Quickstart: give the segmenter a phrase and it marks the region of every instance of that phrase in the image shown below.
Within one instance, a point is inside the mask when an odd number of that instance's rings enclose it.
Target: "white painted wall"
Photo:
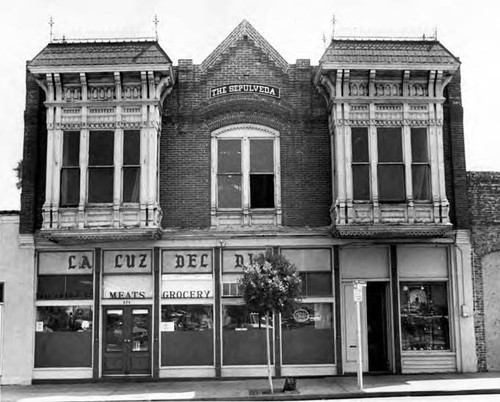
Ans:
[[[500,371],[500,291],[499,287],[500,281],[500,252],[495,252],[485,256],[482,260],[483,274],[484,313],[485,321],[486,354],[488,371]]]
[[[0,214],[0,282],[4,282],[4,299],[2,323],[2,338],[0,344],[1,384],[27,384],[31,383],[33,363],[34,307],[34,248],[32,244],[20,246],[18,233],[19,223],[19,218],[17,214]]]

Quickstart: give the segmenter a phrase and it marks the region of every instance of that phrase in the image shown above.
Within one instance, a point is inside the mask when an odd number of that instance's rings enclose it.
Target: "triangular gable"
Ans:
[[[201,66],[202,71],[206,71],[214,65],[215,65],[222,55],[238,41],[243,35],[247,35],[255,44],[258,47],[285,73],[286,73],[289,67],[287,62],[255,29],[247,20],[243,20],[230,34],[202,63]]]

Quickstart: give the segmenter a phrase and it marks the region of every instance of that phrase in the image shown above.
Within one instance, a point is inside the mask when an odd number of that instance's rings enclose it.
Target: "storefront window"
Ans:
[[[35,367],[90,367],[92,362],[92,324],[93,314],[91,306],[38,306],[36,313],[35,356]]]
[[[39,275],[38,277],[37,300],[59,299],[93,299],[93,275]]]
[[[300,277],[302,281],[301,292],[302,296],[332,296],[332,281],[331,272],[300,272]]]
[[[446,350],[450,350],[449,333],[449,321],[447,295],[447,283],[443,282],[427,283],[416,283],[409,282],[400,284],[401,319],[402,339],[402,350],[407,351]]]
[[[162,305],[161,330],[161,366],[185,366],[214,365],[213,332],[213,307],[209,305]]]
[[[248,311],[245,305],[227,305],[222,307],[223,331],[223,365],[255,365],[266,364],[267,360],[266,355],[266,328],[265,317],[259,317],[259,315]],[[270,329],[272,335],[272,326]]]
[[[333,319],[333,306],[329,303],[301,303],[293,312],[282,316],[282,340],[283,364],[330,364],[334,363],[334,342]]]

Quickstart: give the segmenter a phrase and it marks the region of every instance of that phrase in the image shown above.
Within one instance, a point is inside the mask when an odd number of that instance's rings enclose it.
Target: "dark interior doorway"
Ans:
[[[388,343],[387,298],[387,283],[381,282],[368,282],[367,287],[367,318],[368,340],[368,354],[369,372],[389,372]]]

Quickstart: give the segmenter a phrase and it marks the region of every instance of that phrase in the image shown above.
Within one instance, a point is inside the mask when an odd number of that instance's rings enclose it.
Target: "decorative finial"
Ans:
[[[434,39],[437,40],[438,38],[438,28],[436,25],[434,28]]]
[[[332,21],[332,40],[334,39],[335,33],[335,25],[337,21],[335,15],[336,14],[333,14]]]
[[[159,38],[158,35],[158,25],[159,21],[156,14],[155,15],[154,19],[153,21],[155,25],[155,36],[157,42]]]
[[[49,42],[52,42],[53,38],[53,28],[54,22],[52,16],[50,16],[49,21],[50,31],[49,38],[50,38]]]
[[[322,40],[324,44],[324,45],[326,49],[327,43],[326,45],[327,40],[326,42],[326,37],[324,33],[322,35]]]

